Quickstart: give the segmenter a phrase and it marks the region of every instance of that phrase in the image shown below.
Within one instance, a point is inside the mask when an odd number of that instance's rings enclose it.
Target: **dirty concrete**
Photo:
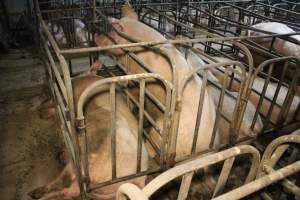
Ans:
[[[0,189],[1,199],[6,200],[25,200],[32,199],[26,194],[36,188],[45,184],[58,174],[62,167],[58,159],[61,153],[62,145],[62,141],[59,136],[60,132],[57,126],[58,122],[55,117],[46,120],[40,118],[39,110],[44,101],[48,99],[44,85],[45,77],[44,69],[37,57],[32,55],[36,54],[31,48],[19,50],[10,50],[9,54],[0,55],[0,130]]]

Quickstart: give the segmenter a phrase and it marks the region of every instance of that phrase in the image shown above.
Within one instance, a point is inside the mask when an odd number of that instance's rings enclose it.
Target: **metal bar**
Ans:
[[[139,119],[138,136],[138,140],[137,157],[137,173],[141,172],[141,165],[142,147],[142,142],[143,132],[144,114],[145,92],[145,79],[143,79],[140,81],[139,102],[140,105],[139,110]]]
[[[187,174],[183,175],[180,188],[177,200],[183,200],[187,199],[188,194],[189,190],[192,180],[194,173],[195,172],[188,172]]]
[[[283,179],[281,182],[281,184],[286,190],[299,197],[300,197],[300,188],[294,184],[294,183],[287,179]],[[266,165],[264,167],[264,171],[268,174],[274,173],[276,171],[270,167]],[[289,164],[292,165],[292,163]]]
[[[268,123],[270,120],[271,116],[275,103],[277,100],[282,83],[284,79],[285,74],[288,66],[288,61],[285,61],[285,62],[282,73],[281,74],[280,80],[276,88],[276,90],[270,105],[268,112],[266,116],[266,123],[264,125],[263,129],[264,131],[268,124]]]
[[[125,181],[139,177],[152,174],[161,172],[161,168],[159,167],[151,170],[149,170],[139,173],[118,178],[113,180],[97,183],[91,184],[89,188],[91,190],[89,191],[95,190],[102,187]]]
[[[256,111],[254,115],[254,117],[251,125],[250,127],[253,131],[253,129],[258,118],[259,111],[261,110],[262,102],[263,104],[264,97],[266,93],[268,85],[269,84],[271,75],[273,70],[274,64],[275,63],[271,63],[271,65],[269,67],[268,72],[268,76],[266,80],[265,81],[262,91],[260,95],[259,101],[257,106]]]
[[[202,116],[202,113],[204,102],[206,87],[208,76],[208,70],[204,70],[204,72],[200,94],[198,106],[197,116],[196,119],[195,130],[193,140],[191,152],[193,155],[196,151],[196,147],[199,133],[200,124]]]
[[[212,138],[210,142],[210,146],[208,147],[212,148],[213,147],[216,134],[216,133],[218,129],[218,125],[220,120],[220,115],[221,117],[220,112],[222,111],[224,98],[225,90],[225,88],[227,84],[228,77],[229,67],[226,67],[225,75],[224,77],[224,81],[221,91],[217,107],[216,113],[216,117],[212,134]]]
[[[270,185],[279,181],[280,181],[286,177],[291,175],[300,171],[300,161],[299,161],[292,164],[290,165],[282,168],[268,175],[266,175],[254,181],[240,187],[227,193],[216,198],[213,198],[213,200],[225,200],[229,199],[233,200],[240,199],[256,192]]]
[[[167,171],[163,173],[157,177],[149,183],[143,188],[143,192],[148,196],[154,193],[162,186],[166,184],[172,180],[185,174],[191,172],[207,167],[232,157],[243,154],[248,154],[252,155],[252,163],[251,167],[252,171],[256,171],[259,164],[260,157],[259,153],[255,148],[248,145],[243,145],[231,148],[220,152],[203,157],[178,165]],[[253,180],[255,176],[255,172],[253,175],[251,180]],[[299,168],[300,170],[300,165]]]
[[[225,37],[205,38],[185,39],[170,40],[156,41],[144,42],[140,42],[124,44],[110,45],[103,47],[99,47],[80,48],[76,49],[60,50],[61,55],[62,54],[74,54],[86,52],[92,52],[103,51],[111,49],[124,48],[134,47],[153,46],[164,44],[170,44],[191,43],[207,42],[226,41],[242,40],[249,39],[259,39],[273,37],[298,35],[300,34],[300,32],[295,32],[297,33],[281,34],[264,35],[260,36],[247,36],[229,37]]]
[[[116,179],[117,172],[116,171],[116,150],[116,90],[115,92],[116,87],[115,83],[111,83],[110,88],[110,93],[111,111],[111,149],[111,159],[112,175],[112,179]]]
[[[67,102],[67,93],[66,88],[59,72],[57,68],[57,65],[56,65],[54,60],[49,49],[47,45],[47,43],[43,36],[41,34],[41,36],[43,43],[46,54],[51,64],[51,68],[54,73],[56,79],[62,92],[63,96],[65,101]]]
[[[212,198],[216,197],[214,196],[219,196],[223,191],[227,182],[228,178],[232,168],[233,164],[235,160],[235,157],[230,157],[232,158],[226,159],[224,163],[220,174],[218,180],[217,184],[214,191]]]

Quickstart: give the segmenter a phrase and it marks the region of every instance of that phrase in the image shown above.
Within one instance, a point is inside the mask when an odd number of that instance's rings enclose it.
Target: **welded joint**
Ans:
[[[77,117],[76,120],[76,126],[80,134],[81,133],[84,131],[85,131],[86,127],[85,120],[84,116],[80,116],[82,117]]]

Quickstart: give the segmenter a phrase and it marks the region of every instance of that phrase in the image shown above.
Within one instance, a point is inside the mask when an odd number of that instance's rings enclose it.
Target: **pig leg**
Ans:
[[[102,63],[98,60],[96,60],[91,66],[87,73],[89,75],[96,75],[97,74],[97,70],[98,70],[102,67]]]
[[[49,119],[53,117],[56,113],[55,107],[54,103],[52,99],[47,99],[49,100],[44,101],[38,108],[39,115],[41,119]]]
[[[72,184],[69,188],[65,188],[57,191],[53,191],[45,195],[41,198],[39,200],[63,199],[64,200],[71,200],[75,197],[76,197],[80,195],[78,186],[76,182],[74,180]]]
[[[48,193],[56,192],[57,193],[63,188],[67,188],[71,186],[74,181],[75,177],[72,174],[72,169],[71,164],[68,164],[63,170],[60,175],[48,184],[48,185],[40,187],[32,191],[27,195],[31,196],[34,199],[39,199],[45,196],[45,195],[48,196]]]

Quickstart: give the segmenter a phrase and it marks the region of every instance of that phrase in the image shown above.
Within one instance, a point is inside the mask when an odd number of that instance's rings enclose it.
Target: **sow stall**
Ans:
[[[64,5],[59,1],[35,2],[37,18],[37,24],[40,40],[39,44],[48,73],[48,80],[52,95],[55,100],[65,143],[73,162],[82,198],[84,198],[93,190],[104,186],[136,177],[164,171],[178,162],[193,158],[205,153],[218,151],[229,146],[244,142],[237,139],[245,111],[250,89],[256,75],[264,65],[271,65],[267,78],[266,86],[271,76],[274,59],[265,63],[258,70],[253,72],[253,58],[247,47],[238,41],[248,37],[222,37],[205,32],[211,37],[206,38],[182,39],[163,41],[143,42],[113,28],[107,19],[107,12],[116,16],[120,15],[120,3],[115,1],[111,4],[104,2],[89,1],[77,2],[69,5],[66,1]],[[111,117],[111,141],[112,157],[111,161],[112,171],[111,180],[98,183],[90,183],[88,167],[89,163],[87,155],[89,143],[86,139],[85,122],[83,108],[89,97],[102,85],[108,85],[110,93]],[[127,101],[129,106],[135,114],[139,124],[138,132],[137,173],[118,178],[116,171],[116,137],[115,133],[116,109],[116,93],[121,93]],[[223,44],[228,41],[230,47],[233,51],[227,52],[221,50],[222,54],[232,58],[234,60],[219,63],[213,60],[209,54],[196,48],[192,48],[208,64],[194,69],[186,78],[183,87],[178,87],[178,73],[171,57],[162,49],[156,47],[156,45],[168,43],[187,45],[200,43],[209,49],[214,48],[207,46],[214,41]],[[127,59],[131,59],[141,66],[145,73],[141,74],[132,74],[119,62],[112,58],[116,63],[112,66],[105,66],[99,72],[100,76],[106,77],[88,87],[81,96],[78,102],[75,106],[71,80],[79,74],[74,71],[76,59],[84,59],[86,68],[107,50],[121,47],[126,54]],[[181,99],[184,87],[190,81],[191,77],[198,74],[202,77],[202,83],[198,107],[197,121],[193,138],[190,155],[175,160],[178,129]],[[216,114],[216,119],[211,141],[208,149],[201,152],[196,152],[196,147],[203,106],[204,96],[209,80],[209,72],[223,67],[225,71],[225,77],[223,83],[217,85],[220,91]],[[152,71],[135,53],[129,50],[133,47],[144,47],[156,52],[165,57],[172,66],[172,80],[170,81]],[[133,42],[129,44],[120,44],[104,47],[97,47],[94,42],[94,32],[105,33],[112,28],[123,37]],[[230,94],[225,87],[236,78],[241,83],[239,91],[235,97],[235,104],[232,114],[228,119],[223,112],[223,103],[225,94]],[[154,165],[145,171],[141,171],[141,147],[143,140],[147,141],[157,154],[153,160]],[[219,127],[219,122],[223,117],[229,125],[230,133],[230,144],[214,146],[214,139]],[[166,96],[165,102],[162,102],[153,95],[147,87],[147,83],[153,79],[161,84]],[[84,42],[77,41],[75,34],[75,19],[83,20],[86,26],[88,40]],[[145,108],[146,99],[151,101],[163,115],[163,121],[162,125],[157,124],[153,117]],[[166,7],[170,6],[180,7],[176,4],[167,2],[159,4],[148,2],[136,2],[136,7],[142,9],[138,12],[141,16],[146,13],[143,9],[149,6],[157,6]],[[55,35],[55,31],[51,23],[61,26],[66,37],[66,43],[60,45]],[[182,30],[203,31],[191,26],[182,26],[182,21],[173,20],[178,33],[186,36]],[[281,110],[280,119],[285,118],[291,100],[295,92],[294,87],[290,87],[285,108]],[[149,134],[151,127],[159,139],[159,144],[153,141]],[[139,93],[138,98],[131,94],[131,89],[138,89]],[[296,60],[293,58],[278,58],[282,61]],[[293,86],[299,76],[295,76],[292,82]],[[254,116],[258,117],[258,110]],[[256,138],[249,138],[251,141]]]
[[[296,144],[299,145],[300,139],[298,130],[293,133],[294,134],[282,136],[269,143],[260,161],[260,153],[254,147],[247,145],[236,146],[220,152],[193,160],[176,166],[168,170],[155,178],[142,189],[132,184],[127,183],[122,185],[118,190],[117,199],[123,200],[128,199],[132,200],[139,199],[143,200],[150,199],[150,197],[162,187],[163,187],[169,182],[179,177],[182,177],[177,199],[186,199],[191,185],[191,181],[197,170],[207,167],[219,162],[223,164],[212,198],[216,200],[239,199],[249,196],[258,191],[261,191],[261,197],[264,199],[274,199],[279,197],[271,196],[266,191],[262,190],[273,184],[278,183],[286,190],[293,195],[299,197],[300,188],[287,178],[288,177],[293,175],[300,171],[299,161],[295,161],[288,164],[275,170],[274,169],[278,161],[285,151],[291,146]],[[222,194],[223,190],[228,182],[228,178],[233,165],[237,157],[245,154],[249,154],[251,165],[243,185],[232,190]]]
[[[171,38],[177,35],[183,35],[189,38],[197,38],[201,37],[201,33],[208,35],[207,37],[212,37],[217,36],[230,38],[239,36],[242,40],[241,43],[247,47],[250,51],[254,60],[253,66],[246,70],[253,73],[253,81],[258,77],[262,77],[267,80],[269,78],[271,83],[280,83],[277,87],[286,90],[291,90],[287,88],[297,87],[297,80],[299,79],[297,75],[297,59],[290,57],[282,58],[274,49],[274,43],[283,40],[298,45],[299,41],[287,37],[297,35],[299,28],[293,25],[292,26],[297,33],[285,34],[272,34],[272,39],[270,39],[270,47],[261,46],[262,40],[251,38],[245,38],[250,30],[260,33],[271,34],[257,29],[251,26],[261,22],[270,21],[270,18],[259,13],[257,9],[253,11],[245,8],[257,5],[252,5],[247,4],[243,1],[239,2],[201,2],[187,5],[183,5],[178,9],[180,13],[171,13],[171,7],[167,8],[158,6],[149,6],[141,9],[145,14],[141,18],[146,23],[163,32]],[[230,59],[237,60],[236,56],[232,56],[232,54],[238,54],[238,50],[232,47],[227,41],[217,42],[213,41],[193,43],[193,50],[201,51],[212,56],[221,56]],[[290,105],[282,102],[280,103],[276,102],[277,97],[273,96],[266,96],[264,91],[253,88],[251,90],[261,96],[261,101],[267,101],[271,102],[269,113],[272,113],[273,107],[278,108],[284,113],[290,111]],[[272,130],[268,128],[270,122],[274,126],[276,122],[278,127],[282,126],[282,120],[278,119],[275,121],[267,122],[262,132],[268,132]],[[288,102],[294,99],[294,94],[290,94],[284,99]],[[261,116],[268,121],[270,116],[265,112]],[[249,62],[240,59],[247,68],[249,66]],[[291,121],[297,122],[297,119],[298,111],[294,115],[294,119]],[[283,77],[275,76],[273,71]],[[259,104],[257,107],[258,112],[261,112]],[[172,16],[178,16],[177,20]],[[167,33],[165,26],[169,28]],[[269,9],[264,7],[262,10]],[[209,9],[212,7],[217,9]],[[299,110],[299,102],[297,110]],[[262,63],[267,60],[268,62]],[[269,83],[268,80],[266,87]],[[288,75],[292,74],[296,76]],[[281,83],[279,79],[282,79]]]

